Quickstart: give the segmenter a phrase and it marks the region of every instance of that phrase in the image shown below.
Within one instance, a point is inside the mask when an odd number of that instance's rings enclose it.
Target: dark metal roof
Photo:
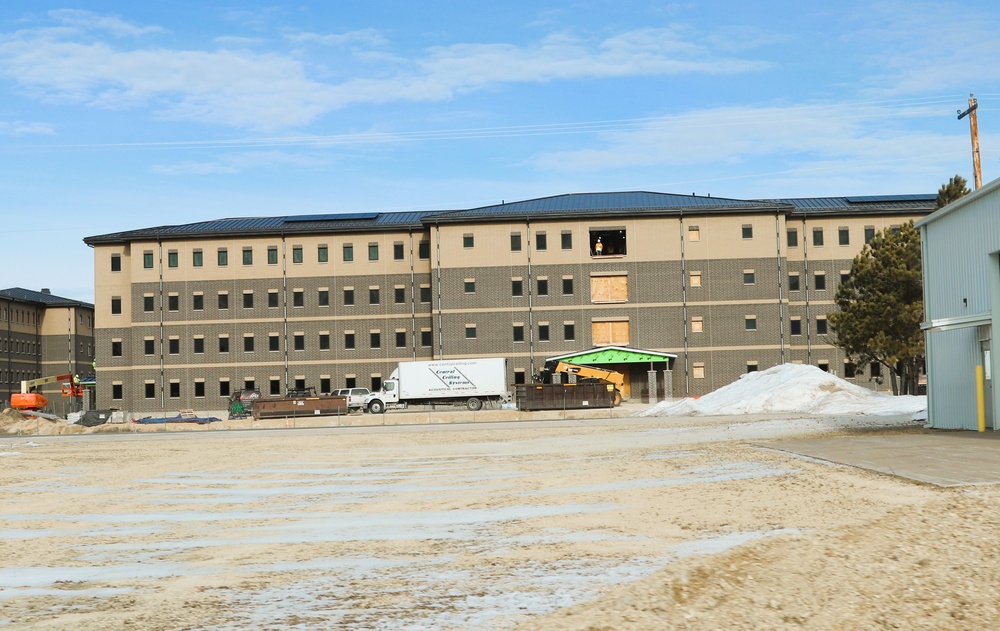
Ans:
[[[694,212],[738,210],[775,210],[775,202],[741,200],[700,196],[637,191],[631,192],[575,193],[499,204],[470,209],[438,213],[428,217],[426,221],[462,221],[482,219],[508,219],[512,216],[543,216],[576,215],[587,213],[607,215],[626,214],[678,213],[682,211]]]
[[[408,228],[423,229],[421,218],[435,211],[407,211],[409,212],[357,213],[244,218],[231,218],[186,224],[160,226],[87,237],[83,241],[89,245],[101,243],[121,243],[149,239],[207,238],[239,234],[270,235],[279,234],[337,232],[395,230]]]
[[[790,216],[825,214],[833,215],[856,214],[882,214],[932,212],[936,204],[936,194],[912,194],[908,195],[889,195],[842,197],[798,198],[767,200],[777,203],[789,204],[795,208]]]
[[[94,305],[90,303],[57,296],[43,292],[16,287],[0,290],[0,298],[5,298],[22,302],[31,302],[45,305],[46,306],[75,306],[93,309]]]

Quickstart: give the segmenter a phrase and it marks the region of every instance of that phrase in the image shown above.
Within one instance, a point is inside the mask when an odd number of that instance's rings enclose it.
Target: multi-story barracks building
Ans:
[[[400,361],[506,356],[511,384],[530,382],[548,359],[610,346],[676,356],[658,375],[671,381],[659,389],[678,396],[705,394],[749,372],[785,362],[809,363],[875,388],[870,367],[854,367],[831,342],[827,318],[838,286],[850,272],[852,259],[877,231],[925,216],[934,210],[935,195],[743,200],[644,192],[570,194],[457,211],[384,212],[229,219],[140,229],[85,238],[95,252],[97,407],[153,412],[183,409],[220,410],[236,389],[259,389],[263,396],[283,396],[287,389],[311,386],[324,393],[340,387],[378,388]],[[642,398],[650,364],[618,365],[627,377],[625,397]]]

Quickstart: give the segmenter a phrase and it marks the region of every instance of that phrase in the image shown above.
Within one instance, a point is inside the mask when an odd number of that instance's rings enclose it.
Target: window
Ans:
[[[317,298],[317,305],[320,307],[329,307],[329,290],[325,288],[322,289],[318,289]]]
[[[122,312],[122,301],[120,296],[115,296],[111,298],[111,315],[120,315]]]
[[[204,341],[204,337],[194,337],[193,340],[193,354],[204,354],[205,350]]]
[[[477,326],[474,324],[465,324],[465,339],[476,339],[477,335]]]
[[[420,335],[421,347],[426,348],[431,347],[433,343],[433,337],[431,329],[421,329]]]
[[[248,291],[243,293],[243,308],[248,309],[252,309],[254,305],[254,295],[252,291]]]
[[[748,361],[746,365],[746,372],[749,373],[756,372],[759,370],[758,366],[758,362],[754,361]]]
[[[405,331],[396,330],[395,333],[395,348],[405,348],[407,344],[407,336]]]
[[[380,289],[377,287],[369,287],[369,305],[376,305],[380,304]]]
[[[169,384],[169,398],[175,399],[180,397],[180,383],[177,381],[171,381]]]
[[[537,232],[536,235],[536,249],[539,251],[547,251],[547,236],[545,232]]]
[[[420,285],[420,303],[431,303],[431,289],[429,285]]]
[[[798,273],[789,273],[788,284],[789,291],[800,291],[800,277]]]
[[[621,274],[616,274],[602,275],[593,275],[591,278],[591,301],[595,303],[628,302],[628,279],[627,275]]]
[[[548,278],[537,278],[537,292],[539,296],[548,296]]]
[[[688,240],[692,242],[696,242],[700,241],[700,230],[699,226],[688,226]]]
[[[153,338],[144,338],[144,354],[148,356],[155,354],[155,342]]]
[[[406,302],[405,295],[405,287],[399,286],[394,287],[394,304],[402,304]]]
[[[821,370],[825,372],[829,372],[829,362],[827,361],[820,361],[817,363],[817,367]]]
[[[179,311],[179,294],[168,294],[168,311],[175,312]]]
[[[755,274],[754,270],[743,270],[743,285],[755,285]]]
[[[344,333],[344,348],[347,350],[351,350],[355,349],[355,333],[352,331]]]
[[[882,367],[881,363],[877,362],[871,362],[869,367],[870,373],[871,378],[877,378],[881,377]]]
[[[224,267],[228,265],[228,252],[226,248],[219,248],[217,252],[217,266]]]
[[[223,335],[218,338],[218,343],[219,353],[229,353],[229,339],[228,335]]]
[[[143,265],[144,269],[152,269],[154,265],[153,251],[144,251],[143,256]]]
[[[875,226],[864,226],[864,240],[865,244],[869,244],[873,240],[875,236]]]
[[[354,289],[352,288],[345,288],[343,291],[343,302],[345,306],[352,306],[355,304]]]
[[[343,262],[353,262],[354,258],[353,244],[344,244],[342,249],[343,253]]]
[[[228,310],[228,293],[220,292],[218,295],[218,310]]]
[[[121,340],[113,340],[111,344],[111,357],[121,357],[123,354],[123,346]]]
[[[330,336],[328,332],[321,332],[319,335],[319,350],[324,351],[330,350]]]
[[[428,260],[430,257],[430,243],[427,241],[420,241],[418,244],[418,255],[419,259],[424,260]]]
[[[150,399],[155,398],[156,394],[156,388],[155,383],[149,382],[144,383],[144,392],[145,398]]]
[[[377,349],[381,348],[381,335],[380,331],[370,331],[370,349]]]
[[[512,252],[520,252],[522,249],[521,232],[512,232],[510,235],[510,246]]]
[[[112,254],[110,259],[111,271],[114,272],[121,272],[121,256],[118,254]]]
[[[796,228],[788,228],[786,233],[787,237],[787,246],[791,248],[798,246],[798,233]]]
[[[840,284],[844,284],[849,282],[851,277],[850,270],[841,270],[839,276],[839,280]]]
[[[253,251],[251,247],[244,247],[242,251],[242,265],[248,266],[253,264]]]
[[[741,229],[742,239],[753,239],[753,226],[750,224],[743,224]]]
[[[521,369],[515,369],[514,374],[514,385],[524,385],[526,382],[526,374],[525,370]]]
[[[254,352],[254,339],[255,339],[253,334],[248,334],[243,337],[243,348],[244,352]]]
[[[705,364],[702,362],[692,362],[692,377],[696,379],[701,379],[705,378]]]
[[[271,333],[268,337],[268,348],[269,352],[276,352],[280,351],[280,336],[276,333]]]
[[[463,248],[474,248],[474,234],[463,234]]]
[[[513,342],[524,342],[525,339],[524,334],[524,324],[514,324],[512,330]]]
[[[849,228],[847,227],[838,227],[838,239],[839,245],[844,246],[850,245]]]
[[[571,250],[573,246],[572,231],[561,231],[561,249],[566,250]]]
[[[813,246],[823,246],[824,244],[823,228],[813,228]]]
[[[327,263],[329,259],[328,245],[319,245],[317,248],[317,261],[320,263]]]
[[[607,319],[594,319],[591,323],[591,341],[594,346],[606,345],[627,346],[630,342],[630,324],[627,318],[611,318]]]
[[[112,400],[119,400],[123,399],[123,385],[120,383],[112,383]]]
[[[256,390],[255,382],[254,378],[248,378],[244,380],[244,390]]]
[[[230,397],[230,383],[228,379],[221,379],[219,382],[219,397]]]
[[[279,308],[279,295],[277,290],[268,290],[268,308]]]
[[[204,295],[200,293],[192,294],[192,310],[197,311],[204,311]]]
[[[299,245],[297,246],[293,246],[292,251],[292,260],[293,264],[301,264],[303,261],[303,247]]]
[[[691,272],[689,276],[689,287],[693,288],[702,286],[702,275],[700,271]]]
[[[279,378],[271,378],[269,381],[269,394],[273,396],[280,396],[281,393],[280,380]]]
[[[276,265],[278,262],[278,248],[275,246],[269,246],[267,249],[267,261],[268,265]]]
[[[169,250],[167,258],[169,268],[176,268],[179,266],[178,253],[176,250]]]
[[[849,379],[857,377],[857,366],[852,362],[845,360],[844,365],[844,377]]]
[[[197,249],[192,252],[192,267],[203,267],[203,254],[202,250]]]
[[[573,295],[574,291],[574,284],[573,277],[562,277],[562,294],[568,296]]]
[[[375,261],[379,260],[379,247],[378,243],[368,243],[368,261]]]
[[[199,380],[194,382],[194,394],[195,398],[205,398],[205,384],[203,380]]]
[[[802,335],[801,319],[796,317],[790,320],[790,334],[794,336]]]
[[[826,279],[825,272],[816,272],[814,276],[814,288],[817,290],[826,290]]]
[[[550,340],[550,327],[548,323],[540,323],[538,329],[538,338],[540,342],[545,342]]]
[[[294,351],[305,351],[305,337],[304,333],[296,332],[293,336],[293,347]]]
[[[304,307],[304,289],[293,289],[293,308],[300,308]]]
[[[523,283],[522,279],[512,279],[512,285],[511,283],[512,293],[512,297],[523,297]]]
[[[755,315],[749,315],[745,317],[745,331],[757,331],[757,319]]]
[[[320,377],[320,391],[323,393],[327,393],[331,392],[331,379],[328,377]]]
[[[828,335],[828,322],[826,317],[822,316],[817,318],[816,325],[816,333],[819,335]]]
[[[175,337],[168,338],[168,353],[171,355],[179,355],[180,351],[180,342],[179,338]]]
[[[465,279],[464,284],[464,293],[469,294],[474,294],[476,290],[476,284],[475,279]]]
[[[704,332],[704,324],[703,317],[692,317],[691,322],[691,333],[700,333]]]
[[[590,242],[592,244],[591,256],[604,256],[613,255],[622,256],[626,254],[626,233],[624,228],[607,228],[593,229],[590,230]]]

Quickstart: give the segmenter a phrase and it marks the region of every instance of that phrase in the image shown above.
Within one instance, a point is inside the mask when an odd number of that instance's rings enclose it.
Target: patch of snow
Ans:
[[[926,396],[894,396],[875,392],[844,380],[814,366],[795,364],[782,364],[763,371],[744,374],[737,381],[699,398],[687,398],[674,402],[662,402],[638,414],[638,416],[672,417],[679,416],[758,414],[777,413],[796,413],[816,415],[875,415],[926,414]]]

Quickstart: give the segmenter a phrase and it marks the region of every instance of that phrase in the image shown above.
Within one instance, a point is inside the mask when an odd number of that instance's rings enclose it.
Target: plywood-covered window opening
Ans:
[[[603,303],[628,302],[628,277],[626,273],[594,273],[591,277],[591,301],[595,303]]]

